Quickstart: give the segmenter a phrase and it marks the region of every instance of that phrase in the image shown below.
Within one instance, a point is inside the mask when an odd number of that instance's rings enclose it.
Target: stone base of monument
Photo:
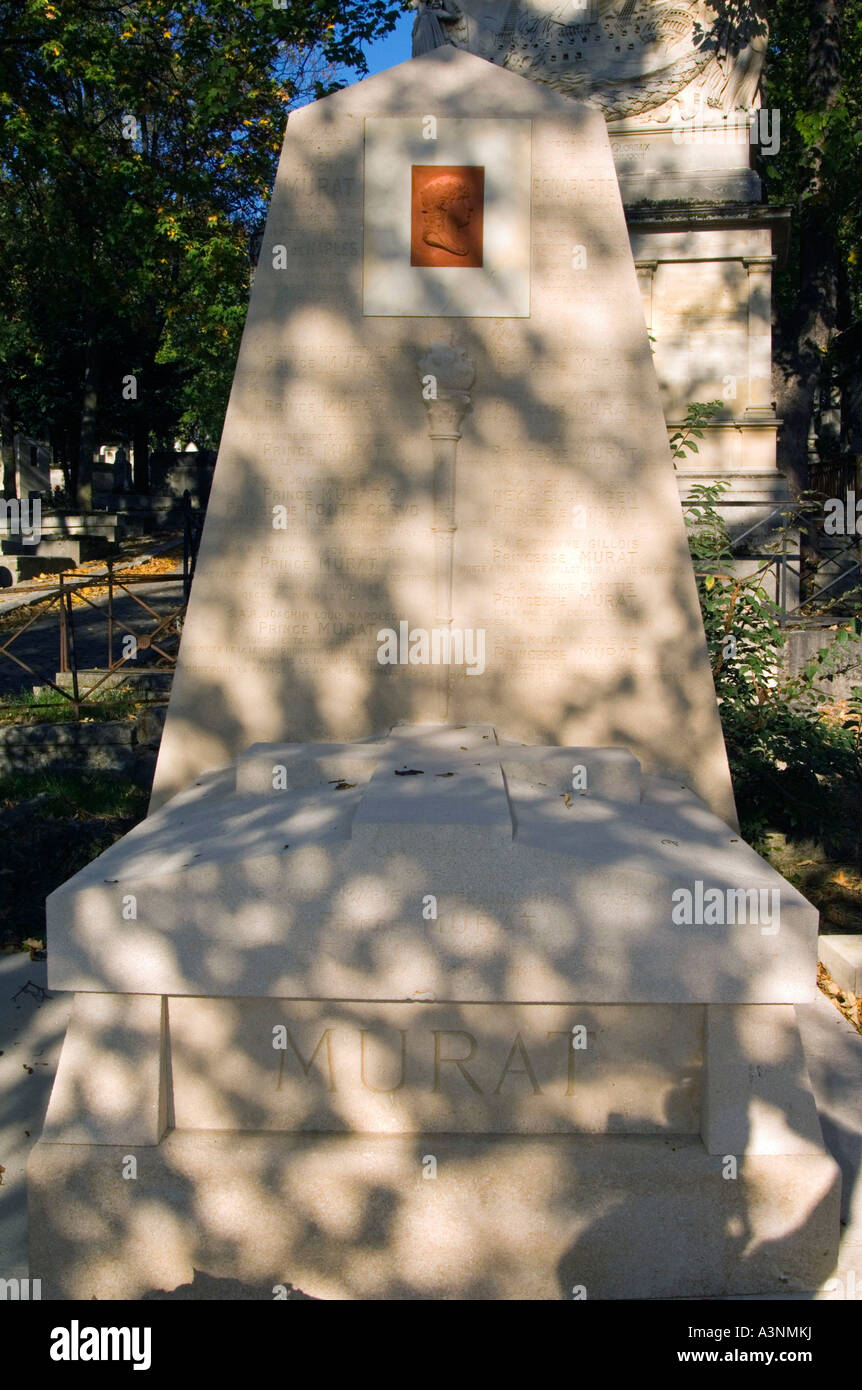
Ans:
[[[352,745],[255,745],[233,769],[205,778],[167,804],[49,898],[49,984],[77,996],[42,1137],[29,1160],[31,1269],[50,1297],[133,1298],[192,1282],[195,1270],[271,1293],[280,1284],[323,1298],[541,1298],[711,1297],[817,1289],[836,1263],[841,1176],[824,1147],[793,1010],[814,993],[817,912],[680,783],[645,777],[625,749],[534,748],[499,741],[491,726],[418,726]]]
[[[721,1158],[708,1156],[698,1137],[472,1136],[282,1136],[174,1131],[157,1149],[38,1144],[30,1166],[31,1269],[45,1271],[43,1297],[129,1299],[191,1283],[197,1270],[259,1290],[260,1298],[273,1297],[279,1284],[325,1299],[518,1299],[710,1298],[816,1290],[835,1269],[839,1183],[832,1160],[823,1154],[740,1157],[736,1180],[723,1180]],[[138,1180],[123,1180],[130,1156],[137,1159]],[[428,1178],[429,1157],[436,1162],[436,1176]]]

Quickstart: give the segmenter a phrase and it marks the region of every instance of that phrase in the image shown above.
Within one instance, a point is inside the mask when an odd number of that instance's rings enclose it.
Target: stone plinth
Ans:
[[[589,1298],[707,1298],[816,1289],[835,1267],[840,1176],[830,1156],[739,1157],[736,1179],[724,1180],[725,1160],[707,1155],[699,1137],[563,1137],[234,1135],[174,1131],[157,1150],[37,1144],[28,1166],[32,1269],[46,1272],[42,1296],[128,1298],[193,1282],[194,1270],[249,1285],[262,1300],[272,1298],[274,1285],[287,1283],[323,1299],[558,1300]],[[121,1178],[124,1155],[132,1154],[139,1164],[136,1183]]]
[[[642,792],[636,762],[620,750],[546,749],[498,743],[491,725],[428,731],[415,725],[374,744],[255,748],[228,774],[208,779],[180,794],[48,898],[52,987],[71,990],[236,997],[554,1002],[731,1004],[804,1002],[811,993],[818,914],[804,899],[683,785],[653,780]],[[676,891],[689,893],[693,911],[709,890],[723,895],[720,920],[681,927],[674,920]],[[736,920],[749,893],[758,900],[755,921]],[[428,894],[436,899],[436,918],[422,917]]]
[[[584,1285],[589,1297],[710,1296],[813,1288],[830,1273],[837,1240],[838,1171],[824,1150],[792,1005],[812,996],[817,913],[683,786],[648,780],[623,750],[527,747],[498,742],[493,726],[399,726],[388,739],[351,745],[255,746],[231,769],[181,794],[49,898],[49,984],[78,992],[44,1132],[29,1165],[34,1269],[62,1297],[133,1297],[190,1281],[193,1268],[263,1286],[287,1281],[318,1297],[565,1298]],[[627,1228],[629,1257],[618,1260],[620,1229]],[[121,1176],[131,1156],[139,1174],[134,1185]]]

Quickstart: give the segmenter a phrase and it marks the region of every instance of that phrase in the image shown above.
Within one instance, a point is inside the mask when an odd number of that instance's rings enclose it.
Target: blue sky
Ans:
[[[411,58],[411,34],[414,15],[412,11],[401,16],[393,33],[373,44],[366,50],[370,75],[374,75]]]

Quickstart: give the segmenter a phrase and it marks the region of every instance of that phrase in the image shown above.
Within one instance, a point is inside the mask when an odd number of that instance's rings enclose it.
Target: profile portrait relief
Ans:
[[[411,265],[481,267],[483,262],[484,168],[479,166],[412,166]]]

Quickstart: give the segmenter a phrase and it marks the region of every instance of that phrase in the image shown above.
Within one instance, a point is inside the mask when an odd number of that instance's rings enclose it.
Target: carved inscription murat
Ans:
[[[224,1128],[231,1104],[240,1108],[230,1119],[240,1127],[291,1131],[480,1132],[698,1133],[703,1011],[662,1006],[638,1011],[615,1006],[375,1004],[179,999],[170,1001],[176,1127]],[[195,1063],[196,1050],[205,1037],[231,1040],[214,1061],[205,1084]],[[234,1097],[233,1077],[241,1073],[244,1083]],[[461,925],[471,931],[469,913]]]

